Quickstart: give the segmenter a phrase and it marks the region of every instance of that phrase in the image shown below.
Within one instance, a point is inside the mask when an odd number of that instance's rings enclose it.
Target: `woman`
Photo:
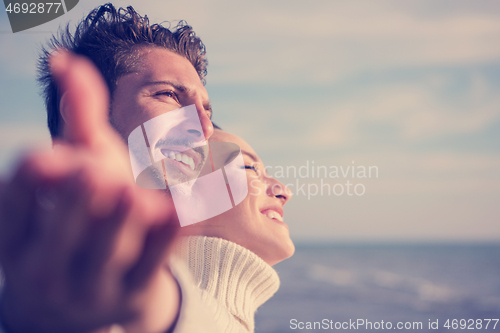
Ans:
[[[249,193],[242,202],[224,213],[199,223],[181,228],[181,238],[174,247],[174,253],[186,263],[197,287],[201,290],[202,303],[207,307],[217,327],[217,332],[254,332],[254,315],[257,308],[270,298],[279,288],[279,277],[271,266],[291,256],[294,252],[294,246],[289,236],[288,226],[283,222],[283,206],[291,197],[290,191],[281,183],[264,172],[263,164],[254,151],[244,140],[232,134],[217,129],[209,141],[214,142],[235,142],[241,149],[244,163],[241,167],[246,171]]]

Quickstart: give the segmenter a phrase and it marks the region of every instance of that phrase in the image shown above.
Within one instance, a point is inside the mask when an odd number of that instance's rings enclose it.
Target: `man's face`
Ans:
[[[147,132],[148,142],[153,160],[157,161],[161,160],[161,166],[155,170],[163,170],[162,175],[157,177],[162,179],[166,178],[168,185],[172,186],[197,177],[209,155],[205,147],[197,147],[212,135],[211,110],[207,92],[200,80],[197,72],[187,59],[166,49],[156,48],[145,48],[142,52],[139,63],[134,66],[134,72],[123,76],[118,79],[116,89],[112,97],[110,119],[113,125],[123,138],[127,140],[131,132],[141,126],[143,131]],[[191,109],[191,117],[186,117],[187,113],[179,113],[178,108],[194,105]],[[167,122],[161,123],[165,118]]]

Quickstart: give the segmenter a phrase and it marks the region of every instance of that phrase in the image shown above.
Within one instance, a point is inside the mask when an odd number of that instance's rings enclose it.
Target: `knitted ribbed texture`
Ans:
[[[252,252],[241,246],[223,239],[203,236],[191,236],[182,238],[174,247],[174,253],[187,263],[195,283],[202,291],[202,300],[210,309],[218,326],[221,328],[221,332],[231,333],[236,332],[254,332],[254,316],[257,308],[269,299],[278,290],[280,282],[276,271],[259,257]]]

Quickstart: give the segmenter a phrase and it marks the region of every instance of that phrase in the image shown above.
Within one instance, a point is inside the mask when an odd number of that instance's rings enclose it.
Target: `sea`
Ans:
[[[294,256],[274,266],[280,276],[281,284],[280,290],[267,302],[259,308],[256,317],[256,332],[268,333],[345,331],[384,332],[500,332],[500,244],[390,244],[348,244],[338,245],[298,245]]]

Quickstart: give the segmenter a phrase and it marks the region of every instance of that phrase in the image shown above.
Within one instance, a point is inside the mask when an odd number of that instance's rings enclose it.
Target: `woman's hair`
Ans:
[[[205,47],[201,40],[187,23],[182,20],[172,29],[159,24],[150,25],[148,17],[139,15],[132,6],[116,9],[112,4],[108,3],[94,9],[90,14],[77,25],[75,32],[71,34],[68,23],[65,29],[59,30],[58,36],[53,36],[47,46],[43,48],[38,63],[38,81],[42,87],[47,113],[47,121],[52,138],[60,137],[61,118],[59,110],[60,95],[55,82],[50,72],[49,63],[50,53],[59,48],[64,48],[89,58],[101,72],[112,96],[119,78],[133,70],[134,65],[138,62],[142,50],[146,47],[161,47],[185,57],[189,60],[197,72],[203,84],[207,73],[207,64]]]

